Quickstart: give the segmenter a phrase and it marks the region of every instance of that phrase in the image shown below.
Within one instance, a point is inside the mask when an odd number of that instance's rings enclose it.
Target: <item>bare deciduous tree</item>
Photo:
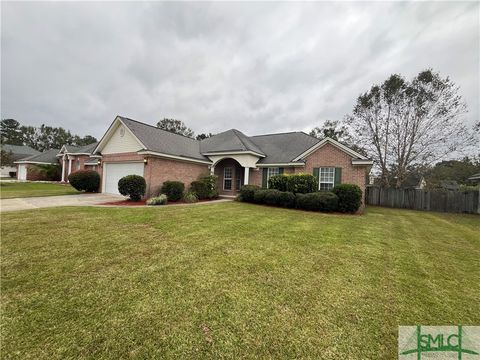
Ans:
[[[392,75],[380,86],[375,85],[366,93],[359,96],[352,114],[347,117],[347,123],[352,129],[359,145],[363,146],[375,161],[381,172],[382,183],[387,186],[393,185],[399,187],[408,174],[407,169],[413,165],[429,164],[453,152],[458,152],[473,144],[474,138],[462,121],[462,115],[466,113],[466,105],[458,92],[458,87],[448,78],[442,78],[439,74],[429,69],[418,74],[410,83],[399,75]],[[390,183],[393,176],[395,183]]]

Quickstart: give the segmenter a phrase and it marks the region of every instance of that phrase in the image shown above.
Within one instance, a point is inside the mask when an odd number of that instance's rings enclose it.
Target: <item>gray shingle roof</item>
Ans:
[[[28,146],[22,145],[16,145],[4,144],[0,147],[7,152],[12,152],[13,156],[12,156],[14,161],[30,156],[38,154],[40,154],[40,152]]]
[[[291,132],[287,133],[283,133],[263,135],[253,136],[250,139],[261,148],[266,157],[258,161],[259,164],[266,164],[287,163],[292,162],[292,160],[319,142],[319,140],[302,132]]]
[[[83,146],[77,146],[69,145],[65,145],[65,147],[68,153],[91,153],[96,146],[97,146],[98,142],[97,142]]]
[[[25,162],[29,162],[36,163],[34,162],[49,163],[58,163],[57,157],[55,156],[59,153],[59,149],[51,149],[44,152],[24,158],[23,158],[18,161]]]
[[[260,148],[248,137],[244,134],[238,130],[234,129],[229,130],[215,135],[209,138],[205,139],[200,142],[200,148],[202,153],[220,152],[231,151],[252,151],[260,154],[265,155],[261,148]]]
[[[257,164],[281,164],[290,163],[297,157],[321,141],[303,132],[294,132],[260,135],[248,137],[237,129],[231,129],[200,141],[160,129],[156,127],[127,118],[119,116],[118,117],[144,145],[147,150],[160,153],[188,158],[210,161],[204,154],[211,153],[251,151],[265,156],[259,160]]]
[[[200,153],[200,142],[197,140],[163,130],[151,125],[146,124],[127,118],[119,116],[122,121],[142,143],[146,146],[147,150],[177,156],[208,161],[210,160]]]

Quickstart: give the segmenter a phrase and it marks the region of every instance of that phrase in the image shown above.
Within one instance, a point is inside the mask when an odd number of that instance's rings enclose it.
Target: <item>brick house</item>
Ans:
[[[203,140],[197,140],[162,130],[156,127],[123,117],[117,116],[100,141],[93,150],[91,156],[101,156],[101,167],[102,177],[101,192],[118,193],[118,180],[125,175],[134,174],[143,176],[147,183],[147,196],[155,194],[158,188],[165,180],[179,180],[187,186],[201,175],[214,174],[218,176],[218,188],[222,195],[235,195],[242,185],[251,184],[267,187],[269,177],[283,173],[311,173],[319,179],[319,190],[328,190],[339,183],[350,183],[359,185],[365,191],[366,178],[373,163],[371,160],[340,143],[329,138],[320,140],[301,132],[294,132],[252,136],[247,136],[238,130],[232,129]]]
[[[45,180],[37,170],[37,165],[61,165],[62,169],[61,174],[61,182],[68,182],[68,175],[72,172],[85,169],[95,170],[101,174],[100,156],[91,156],[92,150],[96,147],[97,143],[93,143],[85,146],[77,147],[69,145],[65,145],[60,149],[52,149],[19,160],[15,162],[17,169],[17,180],[30,180],[28,181]]]

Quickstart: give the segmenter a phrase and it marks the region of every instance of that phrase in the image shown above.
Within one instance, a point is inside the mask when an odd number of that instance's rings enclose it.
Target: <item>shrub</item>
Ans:
[[[120,193],[125,196],[129,196],[132,201],[139,201],[145,193],[146,188],[146,184],[145,180],[142,176],[136,175],[127,175],[119,180],[118,185],[118,189]]]
[[[259,204],[264,204],[289,208],[295,207],[295,195],[290,192],[284,192],[274,189],[262,189],[257,186],[251,185],[246,185],[241,188],[239,196],[239,200],[242,201],[253,202]]]
[[[161,194],[161,195],[148,199],[146,203],[148,205],[165,205],[168,203],[168,199],[166,195],[165,194]]]
[[[198,198],[199,199],[205,199],[209,198],[210,192],[210,190],[206,181],[198,180],[191,182],[190,189],[190,191],[194,193]]]
[[[279,202],[281,192],[279,190],[273,189],[267,189],[269,190],[264,190],[265,192],[264,203],[268,205],[272,205],[277,206],[275,205],[280,205]]]
[[[214,175],[207,175],[209,176],[204,176],[200,178],[200,181],[205,183],[207,185],[208,191],[207,197],[208,199],[212,199],[217,198],[219,194],[218,191],[217,186],[217,182],[218,176]]]
[[[238,199],[239,201],[248,202],[254,202],[254,193],[259,190],[260,190],[260,187],[255,185],[246,185],[242,186],[239,192]]]
[[[197,196],[194,192],[188,192],[184,194],[183,199],[186,203],[194,203],[198,202],[199,198]]]
[[[329,212],[337,210],[338,202],[338,197],[334,193],[330,192],[314,192],[316,193],[300,194],[302,193],[296,195],[296,204],[297,208],[310,211],[320,211]]]
[[[34,165],[29,165],[28,170],[30,175],[34,180],[55,181],[61,181],[61,166],[57,164],[53,165],[54,164],[36,164]]]
[[[277,202],[279,206],[285,207],[288,208],[294,208],[296,203],[296,199],[295,194],[294,194],[291,192],[280,192],[278,202]]]
[[[184,189],[185,188],[183,183],[179,181],[165,181],[162,186],[161,188],[161,192],[162,194],[166,194],[167,196],[170,201],[177,201],[181,199],[182,199],[183,195]]]
[[[287,190],[295,194],[300,193],[310,193],[314,192],[318,190],[318,182],[316,178],[312,175],[308,174],[294,174],[286,176],[287,182]]]
[[[271,190],[265,189],[260,189],[255,191],[254,190],[254,195],[253,202],[259,204],[264,204],[266,195]]]
[[[275,189],[281,191],[287,191],[288,189],[288,175],[282,175],[277,175],[270,177],[268,181],[268,185],[269,189]]]
[[[71,186],[80,191],[91,192],[97,192],[100,184],[100,175],[96,171],[90,170],[80,170],[70,174],[68,177],[69,182]]]
[[[333,188],[332,192],[338,197],[338,211],[346,213],[352,213],[356,212],[360,208],[362,201],[362,192],[359,186],[352,184],[339,184]]]

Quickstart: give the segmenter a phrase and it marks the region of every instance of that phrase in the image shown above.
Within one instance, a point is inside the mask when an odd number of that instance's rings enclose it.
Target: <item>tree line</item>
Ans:
[[[433,169],[433,165],[455,153],[460,159],[453,163],[454,168],[461,168],[467,166],[469,172],[478,170],[480,121],[472,128],[468,128],[463,121],[463,117],[467,112],[467,106],[459,92],[459,88],[449,77],[445,77],[428,68],[409,80],[398,74],[393,74],[380,84],[375,84],[364,93],[359,95],[352,111],[341,120],[334,121],[329,120],[311,130],[310,135],[320,139],[330,137],[371,158],[374,162],[374,171],[379,174],[378,185],[401,187],[411,175],[421,172],[425,174]],[[9,144],[27,145],[40,151],[52,148],[58,148],[64,144],[83,145],[97,141],[91,136],[79,137],[62,128],[21,126],[14,119],[4,119],[1,126],[2,143],[5,138]],[[182,121],[165,117],[157,123],[157,127],[168,131],[199,140],[213,136],[212,132],[197,135]],[[475,156],[470,158],[460,156],[468,153]],[[441,164],[450,166],[453,164],[444,160]]]
[[[43,125],[37,127],[25,125],[22,125],[17,121],[13,119],[2,119],[0,125],[0,134],[1,144],[20,145],[25,145],[41,152],[51,149],[60,149],[63,145],[82,146],[97,142],[97,139],[91,135],[81,136],[73,134],[68,130],[61,127],[54,127]]]
[[[468,128],[463,121],[467,110],[466,104],[459,92],[459,88],[449,77],[445,77],[428,68],[409,80],[398,74],[392,74],[381,84],[376,84],[364,93],[359,95],[352,112],[339,121],[326,120],[322,125],[311,130],[310,135],[320,139],[330,137],[371,158],[374,162],[374,170],[379,176],[378,184],[384,186],[401,187],[410,176],[420,173],[430,176],[434,183],[438,183],[439,173],[450,179],[454,178],[464,182],[466,174],[480,172],[478,160],[480,153],[479,140],[480,120],[472,128]],[[193,131],[180,121],[172,119],[164,119],[157,124],[158,127],[190,137],[194,137]],[[455,153],[459,159],[439,162]],[[475,155],[469,158],[465,154]]]

